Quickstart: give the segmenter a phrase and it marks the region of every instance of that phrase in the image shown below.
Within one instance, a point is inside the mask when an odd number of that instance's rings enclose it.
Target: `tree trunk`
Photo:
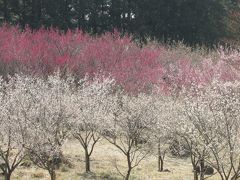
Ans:
[[[129,180],[131,172],[131,168],[129,170],[128,168],[127,176],[126,174],[125,180]]]
[[[131,164],[130,155],[131,154],[127,153],[127,158],[128,166],[128,170],[126,175],[125,180],[129,180],[132,168]]]
[[[11,174],[13,173],[9,172],[5,172],[4,175],[5,173],[4,177],[5,175],[5,180],[10,180],[11,178]]]
[[[85,168],[87,173],[90,172],[91,172],[90,167],[90,157],[87,149],[85,147]]]
[[[196,170],[194,168],[194,180],[198,180],[198,174]]]
[[[23,4],[22,17],[22,22],[21,24],[24,28],[26,24],[26,0],[23,0]]]
[[[42,0],[38,0],[37,9],[38,7],[37,14],[37,20],[39,27],[41,23],[42,11]]]
[[[49,171],[49,172],[51,179],[52,180],[56,180],[56,174],[54,170],[53,170]]]
[[[163,162],[164,164],[162,156],[160,154],[158,157],[158,170],[159,172],[163,172]]]
[[[200,162],[200,180],[204,180],[205,169],[203,168],[205,167],[204,163],[204,159],[201,159]]]
[[[161,155],[160,143],[160,139],[158,145],[158,171],[161,172],[163,171],[163,157]]]
[[[239,177],[238,173],[234,174],[234,176],[230,179],[233,180],[237,180]]]

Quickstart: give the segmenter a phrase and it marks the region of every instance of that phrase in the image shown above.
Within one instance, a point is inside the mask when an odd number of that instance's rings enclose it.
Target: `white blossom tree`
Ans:
[[[194,87],[194,91],[188,92],[184,99],[186,114],[188,121],[195,128],[193,132],[187,133],[193,138],[197,138],[195,142],[197,142],[198,150],[200,149],[204,150],[205,156],[204,160],[216,169],[222,180],[237,179],[240,177],[240,142],[239,138],[240,134],[240,95],[240,83],[238,82],[225,83],[214,81],[210,86],[204,87]],[[200,178],[204,180],[204,169],[202,169],[204,165],[202,163],[201,171]]]
[[[101,138],[102,125],[105,121],[108,116],[109,107],[108,104],[108,96],[111,92],[115,81],[109,78],[96,77],[92,80],[86,77],[86,78],[80,81],[78,88],[76,91],[76,100],[74,105],[75,111],[75,118],[72,125],[72,133],[75,138],[79,141],[81,145],[84,150],[85,156],[85,170],[87,173],[91,172],[90,163],[90,158],[93,152],[94,148],[96,144]]]
[[[23,93],[24,89],[18,86],[18,84],[12,79],[7,83],[1,79],[0,82],[0,162],[1,160],[0,169],[2,170],[6,180],[10,180],[13,172],[18,166],[22,161],[26,155],[24,150],[25,136],[26,138],[25,129],[25,117],[21,115],[21,111],[20,104],[22,100],[19,96]]]
[[[122,154],[126,157],[127,165],[127,172],[123,174],[116,163],[117,171],[122,175],[124,179],[128,180],[130,176],[133,169],[138,166],[141,161],[149,154],[150,150],[148,145],[152,131],[151,132],[152,123],[154,123],[155,117],[153,111],[152,96],[144,94],[140,94],[136,96],[131,96],[126,94],[122,92],[119,92],[112,96],[111,104],[112,108],[112,117],[105,122],[105,130],[103,134],[106,140],[112,144],[119,149]]]
[[[153,154],[157,156],[158,160],[158,171],[161,172],[164,170],[164,163],[165,157],[167,153],[169,150],[169,146],[172,141],[174,137],[174,133],[173,130],[176,124],[175,122],[179,117],[178,111],[176,111],[176,109],[177,101],[173,98],[174,97],[169,95],[165,95],[161,93],[156,93],[158,94],[152,95],[154,100],[153,105],[154,109],[153,114],[155,117],[155,123],[153,123],[151,128],[153,132],[152,136],[151,137],[151,141],[154,147],[153,150]]]
[[[61,148],[64,142],[70,133],[70,123],[74,117],[72,105],[74,104],[74,97],[73,93],[74,85],[73,80],[70,76],[64,80],[61,78],[59,73],[56,73],[45,80],[40,78],[32,77],[19,77],[17,80],[22,82],[26,92],[21,105],[21,114],[25,117],[27,129],[26,128],[27,138],[26,142],[23,147],[26,149],[31,160],[39,167],[47,170],[50,175],[52,180],[56,179],[55,169],[57,169],[62,157],[62,152]],[[29,101],[29,106],[25,106],[27,101]]]

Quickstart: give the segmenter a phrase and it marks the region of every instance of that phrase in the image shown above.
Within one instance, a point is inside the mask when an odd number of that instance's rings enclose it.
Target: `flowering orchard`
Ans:
[[[74,31],[69,31],[64,34],[55,29],[46,30],[42,29],[32,32],[29,28],[22,31],[16,27],[5,25],[0,28],[0,58],[1,68],[0,70],[2,74],[13,74],[16,72],[22,72],[34,74],[41,74],[45,75],[53,73],[58,68],[67,69],[75,73],[78,77],[82,78],[87,74],[91,77],[100,73],[114,78],[125,90],[133,92],[147,91],[152,90],[152,84],[161,84],[161,88],[167,88],[170,84],[179,87],[191,84],[193,82],[203,83],[208,82],[217,77],[223,80],[232,80],[240,77],[237,72],[240,68],[239,52],[235,51],[227,53],[220,49],[219,52],[219,57],[216,62],[210,58],[203,57],[197,61],[197,65],[192,63],[192,58],[183,52],[181,55],[170,51],[166,48],[154,45],[145,46],[141,48],[131,41],[131,37],[127,36],[121,37],[119,33],[108,33],[99,37],[93,37],[78,30]]]
[[[1,75],[0,92],[0,167],[6,180],[10,180],[15,171],[26,158],[31,160],[35,166],[47,171],[52,180],[58,179],[56,173],[60,167],[66,162],[62,146],[74,137],[79,143],[79,148],[83,149],[85,160],[85,169],[87,173],[91,172],[91,158],[97,144],[101,141],[106,141],[118,150],[125,158],[126,167],[120,167],[117,161],[113,166],[122,178],[131,180],[131,173],[142,161],[150,156],[156,156],[156,169],[160,172],[164,171],[166,156],[187,157],[191,160],[194,180],[207,178],[215,174],[222,180],[237,180],[240,176],[240,123],[240,78],[239,74],[240,66],[240,53],[236,50],[227,51],[220,48],[215,55],[199,56],[196,62],[191,54],[159,46],[153,43],[141,48],[131,40],[129,36],[122,37],[116,32],[112,34],[108,33],[99,37],[92,37],[79,31],[69,31],[64,34],[55,29],[47,30],[42,29],[33,32],[29,29],[21,31],[16,27],[6,25],[0,28],[0,71]]]

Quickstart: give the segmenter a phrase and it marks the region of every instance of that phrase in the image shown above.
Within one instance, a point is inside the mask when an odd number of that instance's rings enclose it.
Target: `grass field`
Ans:
[[[119,152],[115,147],[111,145],[104,141],[102,141],[97,145],[95,150],[92,156],[91,167],[94,174],[90,175],[84,174],[84,154],[80,145],[77,141],[73,140],[67,142],[64,146],[64,154],[66,158],[70,160],[74,167],[71,168],[66,166],[62,166],[57,172],[57,180],[77,180],[92,179],[121,180],[122,178],[119,174],[115,167],[115,162],[117,162],[120,169],[124,170],[126,166],[124,157]],[[165,169],[168,169],[172,172],[163,172],[161,173],[157,171],[157,159],[154,157],[148,157],[137,167],[133,172],[131,178],[133,180],[193,180],[192,168],[189,159],[178,159],[167,157],[165,163]],[[50,179],[47,171],[32,166],[29,168],[23,167],[19,167],[14,173],[12,179],[15,180],[46,180]],[[215,177],[210,177],[209,180],[217,180],[219,179],[217,175],[213,176]]]

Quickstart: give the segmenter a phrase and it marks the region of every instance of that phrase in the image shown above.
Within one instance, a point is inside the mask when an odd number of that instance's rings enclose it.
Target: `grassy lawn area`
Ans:
[[[64,144],[64,154],[67,159],[72,163],[73,167],[63,166],[57,171],[57,180],[65,180],[94,179],[121,180],[122,178],[118,172],[115,167],[116,161],[118,165],[118,168],[124,172],[126,166],[124,158],[118,150],[113,146],[109,144],[105,141],[101,141],[100,143],[96,145],[96,148],[92,156],[91,169],[95,173],[91,176],[84,174],[84,154],[80,145],[76,140],[70,140]],[[192,168],[189,159],[179,159],[168,157],[166,157],[165,168],[172,172],[157,172],[157,159],[151,156],[144,159],[139,166],[135,168],[132,174],[131,179],[136,180],[192,180],[193,178]],[[46,180],[50,179],[47,171],[45,171],[36,167],[32,167],[28,168],[24,167],[20,167],[13,173],[13,179],[20,180],[35,180],[39,179]],[[216,175],[208,179],[210,180],[216,180],[221,179]]]

